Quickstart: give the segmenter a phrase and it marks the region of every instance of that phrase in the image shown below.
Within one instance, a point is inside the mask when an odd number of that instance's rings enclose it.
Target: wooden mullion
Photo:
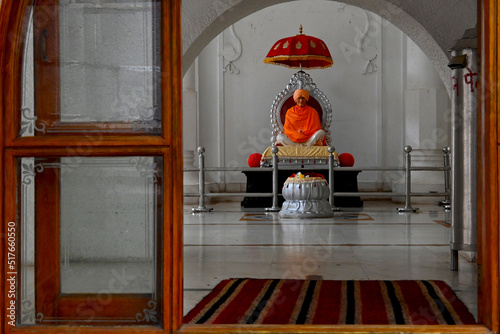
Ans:
[[[163,178],[163,187],[164,191],[163,198],[164,213],[162,243],[164,248],[162,273],[163,279],[162,286],[164,304],[162,318],[164,328],[169,332],[176,330],[173,326],[173,313],[182,305],[175,305],[172,296],[178,292],[178,287],[175,286],[173,274],[176,268],[173,250],[173,237],[175,213],[172,212],[174,204],[173,199],[175,177],[176,172],[173,160],[177,157],[174,152],[173,156],[165,156],[164,161],[164,171],[165,175],[172,175],[171,182],[167,182],[167,178]],[[175,131],[175,126],[172,122],[172,115],[176,113],[175,104],[173,106],[174,98],[172,74],[173,66],[173,59],[172,55],[179,50],[172,50],[172,40],[178,37],[173,35],[172,29],[174,24],[171,11],[175,4],[178,0],[172,1],[162,1],[161,8],[161,36],[160,38],[162,46],[161,51],[161,86],[162,128],[162,135],[171,145],[173,138],[173,131]],[[167,174],[167,171],[171,173],[175,174]]]
[[[112,157],[145,156],[161,156],[165,155],[170,156],[171,149],[167,148],[151,146],[144,147],[142,146],[133,147],[134,146],[123,149],[118,150],[113,147],[96,147],[88,151],[78,150],[77,148],[67,147],[56,147],[49,149],[44,147],[26,148],[7,149],[7,151],[18,157],[34,157],[53,158],[66,157],[70,159],[73,158],[77,159],[83,157]]]
[[[43,124],[47,127],[52,127],[60,118],[60,56],[59,33],[59,0],[37,0],[33,10],[34,10],[33,34],[34,38],[34,71],[35,75],[34,80],[35,108],[38,123]]]
[[[165,234],[165,217],[167,214],[165,208],[165,194],[166,189],[164,183],[164,175],[168,161],[169,156],[164,155],[161,160],[161,164],[158,164],[158,168],[157,179],[155,186],[155,193],[154,195],[156,200],[155,215],[156,220],[155,235],[156,244],[154,249],[156,261],[155,263],[156,267],[156,283],[155,287],[156,291],[156,296],[158,303],[157,309],[159,315],[164,314],[165,306],[164,297],[164,275],[163,271],[165,254],[169,253],[168,246],[162,242]],[[163,323],[164,319],[160,315],[158,319]],[[158,159],[154,162],[158,163]]]
[[[168,332],[172,332],[172,310],[179,306],[172,303],[172,296],[175,291],[173,275],[175,271],[175,264],[173,248],[173,241],[172,236],[174,228],[173,223],[173,200],[172,196],[173,186],[172,182],[174,178],[166,177],[175,173],[172,169],[172,155],[170,151],[163,156],[163,173],[164,177],[161,178],[163,216],[159,227],[161,234],[159,234],[163,251],[161,255],[162,261],[160,268],[161,276],[159,283],[163,303],[161,316],[163,326]]]
[[[161,51],[161,84],[162,130],[162,137],[170,143],[174,138],[173,131],[175,131],[175,126],[172,122],[172,116],[177,112],[175,99],[176,93],[175,92],[177,81],[180,81],[182,86],[181,78],[174,77],[174,73],[180,65],[180,59],[175,55],[181,52],[173,43],[178,37],[177,23],[174,21],[176,16],[172,11],[176,9],[180,4],[181,0],[173,0],[171,1],[162,1],[161,8],[162,15],[161,24],[161,42],[162,46]]]
[[[68,135],[76,135],[81,136],[90,135],[97,132],[102,136],[116,136],[121,134],[123,136],[132,136],[149,135],[151,131],[148,129],[142,127],[144,123],[140,122],[64,122],[54,121],[49,124],[46,130],[47,134],[55,136]]]
[[[84,136],[78,135],[44,136],[18,138],[10,142],[8,146],[19,148],[30,148],[46,148],[50,149],[56,147],[63,147],[74,148],[73,151],[77,150],[85,150],[87,154],[91,154],[92,149],[96,147],[116,147],[114,150],[133,147],[146,147],[151,146],[168,148],[167,143],[164,139],[158,136],[122,136],[112,135],[104,136],[100,133],[93,133]]]
[[[485,166],[486,152],[487,133],[481,129],[480,124],[484,124],[486,120],[485,110],[486,104],[483,97],[484,93],[486,77],[484,72],[487,59],[482,38],[488,38],[489,32],[485,28],[486,20],[488,8],[489,7],[488,0],[478,0],[478,16],[482,19],[478,19],[479,24],[478,31],[478,41],[482,41],[478,45],[478,59],[481,61],[478,68],[479,72],[478,103],[477,121],[478,127],[477,131],[478,145],[478,166],[477,170],[478,174],[477,191],[477,253],[478,275],[478,294],[477,298],[478,308],[478,321],[491,327],[491,321],[489,320],[491,311],[490,305],[488,302],[488,296],[481,292],[485,290],[492,290],[488,286],[490,282],[486,274],[486,269],[483,263],[487,257],[486,241],[485,234],[486,228],[485,224],[487,215],[485,206],[486,200],[486,190],[487,166]]]
[[[37,173],[35,179],[35,293],[35,309],[37,313],[41,313],[45,317],[57,317],[57,298],[60,293],[60,193],[60,167],[55,168],[44,168],[43,171]],[[59,163],[60,159],[50,159],[51,163]],[[49,160],[43,160],[45,164]],[[35,159],[35,166],[37,163],[37,159]]]
[[[172,92],[168,102],[172,106],[171,115],[170,133],[166,136],[171,138],[172,152],[172,182],[171,186],[172,196],[171,201],[172,211],[172,216],[168,219],[172,227],[171,238],[172,246],[172,264],[173,272],[171,304],[172,306],[170,315],[172,330],[177,330],[182,326],[183,316],[183,216],[183,148],[182,141],[183,135],[182,131],[183,127],[182,120],[182,86],[181,59],[182,55],[181,38],[181,0],[171,1],[171,6],[168,11],[162,16],[170,18],[170,33],[172,37],[168,44],[164,39],[164,44],[163,48],[172,52],[168,55],[166,54],[164,59],[168,59],[171,63],[163,65],[171,71],[171,77],[170,88],[166,87],[162,90]],[[168,129],[164,123],[164,129]]]

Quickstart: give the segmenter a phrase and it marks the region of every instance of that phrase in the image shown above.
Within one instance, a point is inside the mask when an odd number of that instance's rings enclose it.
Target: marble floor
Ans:
[[[242,210],[239,202],[223,202],[210,205],[214,210],[208,213],[191,214],[191,206],[185,206],[184,223],[184,313],[188,312],[200,300],[222,279],[238,277],[267,278],[289,278],[302,279],[312,275],[320,275],[325,279],[386,280],[411,279],[442,280],[450,285],[476,317],[477,311],[477,264],[460,255],[458,271],[450,271],[450,213],[445,212],[440,206],[431,204],[420,204],[418,213],[399,214],[395,209],[402,205],[386,201],[365,201],[363,208],[345,208],[332,218],[310,219],[279,219],[276,213],[268,214],[262,209]]]

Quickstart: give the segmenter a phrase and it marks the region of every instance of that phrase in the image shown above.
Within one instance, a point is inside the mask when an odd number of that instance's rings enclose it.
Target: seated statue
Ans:
[[[314,108],[307,105],[309,98],[309,94],[308,90],[298,89],[294,92],[293,97],[296,105],[287,110],[285,118],[284,129],[284,134],[281,133],[276,136],[276,144],[286,146],[294,146],[298,145],[307,146],[323,145],[323,141],[326,135],[321,123],[318,113]]]

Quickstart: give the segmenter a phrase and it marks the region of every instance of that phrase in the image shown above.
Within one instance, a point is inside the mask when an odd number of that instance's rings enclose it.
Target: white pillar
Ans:
[[[183,161],[184,167],[193,167],[196,158],[197,130],[197,104],[196,77],[195,64],[193,63],[183,77],[183,137]],[[190,193],[197,192],[198,180],[198,173],[194,172],[184,172],[184,191]],[[189,197],[184,199],[185,204],[192,204]]]
[[[184,76],[183,81],[183,143],[184,165],[186,167],[192,167],[194,162],[197,138],[197,93],[195,87],[195,67],[193,64],[188,70]]]

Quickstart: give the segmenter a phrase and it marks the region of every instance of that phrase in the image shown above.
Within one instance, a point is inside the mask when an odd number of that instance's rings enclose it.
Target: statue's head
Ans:
[[[309,99],[309,93],[307,90],[301,89],[296,89],[294,93],[293,98],[297,105],[301,106],[301,107],[307,104],[307,102]]]

